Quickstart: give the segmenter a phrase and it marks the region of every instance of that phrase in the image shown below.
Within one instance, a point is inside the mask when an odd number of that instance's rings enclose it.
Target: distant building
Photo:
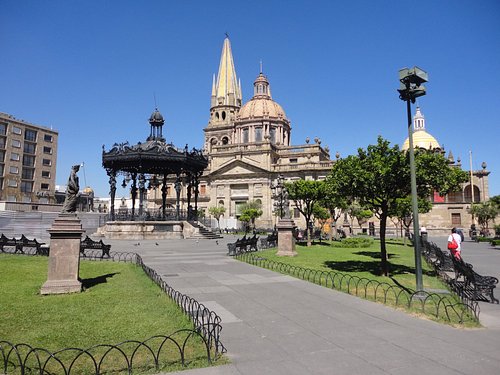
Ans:
[[[437,192],[430,198],[433,203],[433,208],[429,213],[420,215],[420,224],[429,230],[448,229],[452,227],[458,227],[469,228],[472,223],[472,215],[468,212],[472,203],[476,203],[483,202],[489,199],[489,188],[488,177],[490,172],[486,170],[487,165],[483,161],[481,170],[467,171],[470,175],[472,171],[472,179],[462,185],[460,191],[451,193],[441,197]],[[421,148],[434,151],[439,152],[445,155],[445,150],[433,136],[426,131],[425,119],[419,107],[417,107],[413,122],[414,129],[413,138],[413,143],[415,148]],[[450,166],[457,168],[462,168],[462,163],[459,157],[456,161],[450,149],[447,156]],[[408,137],[404,142],[402,148],[404,150],[408,150],[409,146]]]
[[[0,112],[0,201],[12,202],[37,203],[43,204],[55,203],[55,188],[57,153],[58,132],[48,128],[17,119],[11,115]]]

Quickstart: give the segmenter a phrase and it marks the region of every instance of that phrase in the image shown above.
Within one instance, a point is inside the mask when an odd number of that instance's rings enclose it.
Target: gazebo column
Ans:
[[[144,213],[144,198],[146,189],[145,186],[146,181],[144,173],[139,174],[139,216],[142,217]]]
[[[131,211],[132,220],[134,220],[135,216],[135,203],[137,196],[137,175],[135,172],[132,176],[131,196],[132,198],[132,213]]]
[[[110,207],[110,211],[111,221],[115,221],[115,213],[114,204],[116,192],[116,171],[109,169],[108,171],[110,190],[110,196],[111,200]]]
[[[199,187],[199,180],[198,175],[195,175],[194,182],[194,187],[195,205],[195,209],[194,207],[196,218],[198,218],[198,205]]]
[[[188,181],[187,188],[187,198],[188,216],[187,218],[188,220],[192,218],[191,198],[192,188],[192,178],[189,174],[187,177],[187,183]]]
[[[165,220],[166,212],[166,197],[168,189],[167,184],[167,175],[166,173],[163,177],[163,181],[161,190],[162,194],[162,219]]]
[[[182,184],[181,179],[179,174],[178,173],[175,184],[176,198],[176,219],[179,220],[180,220],[180,195],[182,187]]]

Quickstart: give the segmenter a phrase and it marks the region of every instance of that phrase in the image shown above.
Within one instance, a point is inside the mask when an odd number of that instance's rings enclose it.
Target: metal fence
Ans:
[[[477,302],[462,298],[458,299],[453,297],[425,291],[416,291],[396,285],[335,271],[324,271],[311,269],[266,259],[258,253],[259,252],[238,254],[236,258],[251,264],[285,274],[329,288],[345,292],[349,294],[379,302],[409,309],[452,322],[462,323],[469,322],[477,322],[479,315],[479,306]]]
[[[129,340],[116,344],[102,344],[83,349],[79,348],[66,348],[56,351],[35,347],[25,343],[15,344],[0,338],[0,364],[3,364],[3,374],[15,373],[26,374],[30,373],[43,375],[50,374],[79,374],[84,372],[90,374],[101,374],[115,372],[132,374],[134,370],[143,370],[147,368],[159,372],[165,363],[178,363],[182,368],[190,363],[190,354],[187,349],[187,345],[192,341],[199,341],[205,349],[207,365],[211,363],[227,351],[219,338],[222,330],[221,318],[215,313],[194,299],[173,289],[157,272],[145,264],[139,254],[133,253],[110,252],[110,258],[101,258],[101,250],[88,251],[84,259],[92,261],[109,261],[128,262],[140,266],[149,277],[173,300],[192,321],[195,328],[180,330],[168,335],[156,335],[143,341]],[[23,255],[36,255],[36,249],[26,249]],[[15,254],[15,249],[5,248],[3,252]]]

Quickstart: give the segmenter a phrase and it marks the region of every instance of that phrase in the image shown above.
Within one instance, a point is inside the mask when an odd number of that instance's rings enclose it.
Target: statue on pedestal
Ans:
[[[80,165],[74,165],[71,170],[67,185],[65,199],[61,213],[72,213],[76,212],[77,205],[79,196],[79,179],[76,173],[79,171]]]

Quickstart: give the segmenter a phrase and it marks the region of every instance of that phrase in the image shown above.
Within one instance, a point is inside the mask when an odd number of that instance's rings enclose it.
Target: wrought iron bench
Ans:
[[[497,283],[498,283],[498,278],[491,276],[483,276],[474,271],[472,265],[464,262],[462,259],[458,260],[452,257],[455,271],[455,281],[459,287],[463,289],[466,294],[469,294],[471,299],[476,300],[486,300],[492,303],[499,303],[499,300],[495,298],[493,293]],[[464,281],[458,281],[462,277]]]
[[[235,243],[227,243],[228,249],[228,255],[233,256],[246,252],[250,252],[259,250],[257,248],[258,238],[255,234],[252,238],[246,238],[246,234],[243,238],[237,239]]]
[[[107,244],[104,244],[102,240],[98,241],[93,240],[88,236],[87,235],[85,239],[81,241],[80,246],[80,252],[83,257],[85,257],[86,256],[85,251],[86,249],[93,250],[101,250],[101,258],[102,258],[106,255],[109,259],[110,253],[111,245]]]
[[[48,255],[48,247],[44,246],[46,244],[37,241],[36,239],[29,239],[23,234],[20,239],[12,238],[7,238],[3,233],[0,238],[0,250],[5,253],[4,246],[15,247],[15,253],[19,252],[20,253],[24,254],[24,248],[34,248],[37,255]]]
[[[274,232],[270,234],[265,238],[262,238],[261,241],[261,248],[265,249],[275,247],[277,246],[278,238],[278,236],[276,232]]]

